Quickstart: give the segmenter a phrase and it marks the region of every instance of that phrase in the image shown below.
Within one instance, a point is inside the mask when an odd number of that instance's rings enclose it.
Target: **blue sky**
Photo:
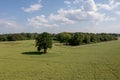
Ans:
[[[101,32],[112,33],[120,33],[120,1],[118,0],[0,0],[0,33],[11,33],[30,32],[40,32],[38,33],[45,32],[55,33],[67,31],[68,32],[90,32],[97,33]]]

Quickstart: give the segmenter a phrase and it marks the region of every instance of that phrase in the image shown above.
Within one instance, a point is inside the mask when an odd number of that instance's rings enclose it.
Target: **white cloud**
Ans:
[[[33,18],[34,22],[35,20],[40,21],[43,23],[48,23],[48,21],[44,15],[39,15],[41,16],[35,16],[37,17]]]
[[[55,21],[56,23],[56,21],[70,24],[70,23],[74,24],[72,23],[83,21],[93,21],[91,22],[95,21],[93,22],[99,22],[112,20],[114,19],[109,16],[105,16],[107,15],[99,12],[98,11],[97,6],[96,5],[94,1],[95,0],[85,0],[87,1],[81,0],[74,0],[73,3],[73,4],[77,5],[75,4],[78,4],[82,2],[83,4],[81,9],[81,7],[77,8],[73,9],[75,8],[71,9],[69,9],[65,10],[67,9],[62,9],[58,10],[58,13],[56,14],[52,14],[52,16],[51,20]]]
[[[25,28],[23,28],[23,26],[18,23],[13,19],[10,18],[8,19],[9,18],[5,19],[7,18],[2,19],[4,18],[0,19],[0,33],[14,33],[23,32]]]
[[[0,19],[0,25],[1,27],[12,28],[18,28],[18,25],[15,21],[3,19]]]
[[[64,1],[64,3],[69,5],[70,4],[72,3],[69,1]]]
[[[120,11],[116,11],[115,14],[120,15]]]
[[[89,11],[97,11],[97,8],[95,3],[94,0],[86,0],[85,2],[84,0],[84,5],[83,6],[84,10]]]
[[[63,25],[68,25],[78,23],[82,21],[86,21],[98,23],[98,22],[102,22],[112,20],[113,20],[115,19],[109,16],[107,16],[105,15],[107,14],[98,12],[97,6],[96,5],[94,1],[95,0],[85,0],[87,1],[81,0],[74,0],[72,3],[76,5],[77,4],[79,4],[79,2],[83,2],[85,4],[81,5],[83,7],[75,8],[63,9],[59,9],[56,14],[51,13],[47,18],[45,15],[42,15],[31,18],[29,18],[28,21],[29,25],[34,26],[39,28],[40,27],[53,27]],[[69,1],[65,3],[69,4],[68,2],[70,1],[66,0]],[[112,2],[111,3],[112,5]]]
[[[73,3],[74,4],[78,4],[84,0],[74,0]]]
[[[98,4],[97,5],[99,9],[112,10],[119,7],[117,6],[120,6],[120,2],[113,0],[108,0],[108,4],[104,4],[100,3]]]
[[[64,24],[73,24],[74,22],[74,21],[67,18],[66,17],[59,14],[57,15],[51,14],[49,17],[50,20],[55,22],[56,23],[61,24],[59,23]]]
[[[29,12],[27,13],[37,11],[42,8],[42,5],[39,3],[37,3],[35,4],[29,6],[31,7],[25,8],[23,6],[22,10],[23,8],[24,12]]]
[[[97,5],[100,9],[111,10],[112,10],[112,7],[110,5],[106,4],[97,4]]]
[[[108,17],[104,14],[94,11],[86,11],[79,9],[73,9],[75,10],[71,9],[69,10],[61,10],[57,12],[59,12],[58,15],[61,16],[59,15],[63,16],[64,14],[64,17],[71,21],[75,22],[86,21],[96,21],[94,22],[99,21],[97,22],[102,21],[107,21],[108,19]],[[110,20],[111,20],[111,19],[110,18]]]
[[[94,0],[74,0],[70,1],[66,1],[66,3],[69,2],[70,4],[71,5],[67,4],[67,5],[72,7],[71,8],[73,7],[74,8],[82,8],[87,11],[97,11],[97,8],[95,4]]]
[[[53,24],[48,21],[44,15],[39,15],[41,16],[38,16],[28,19],[28,23],[29,25],[37,28],[44,27],[57,27],[58,25],[57,24]]]

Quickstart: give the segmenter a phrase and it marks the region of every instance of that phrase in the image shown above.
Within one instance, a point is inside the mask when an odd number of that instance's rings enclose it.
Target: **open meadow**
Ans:
[[[0,80],[120,80],[120,38],[119,40],[107,42],[98,43],[85,45],[74,47],[76,46],[66,46],[59,44],[54,44],[52,49],[50,49],[48,50],[48,54],[40,54],[36,52],[35,41],[33,40],[24,41],[6,42],[0,42]]]

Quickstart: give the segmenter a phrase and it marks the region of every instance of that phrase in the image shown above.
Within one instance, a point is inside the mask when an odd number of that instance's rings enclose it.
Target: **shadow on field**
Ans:
[[[24,52],[21,54],[28,55],[41,55],[45,53],[41,52],[36,52],[32,51],[34,52]]]

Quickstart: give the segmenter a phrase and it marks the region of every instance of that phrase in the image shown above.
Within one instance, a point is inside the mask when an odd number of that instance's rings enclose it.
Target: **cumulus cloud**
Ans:
[[[97,4],[97,5],[99,9],[112,10],[118,7],[119,5],[120,7],[120,2],[113,0],[108,0],[108,3],[107,4],[103,4],[101,3]]]
[[[73,3],[73,4],[77,4],[83,1],[84,0],[74,0]]]
[[[91,11],[87,10],[89,11],[78,9],[71,9],[67,10],[61,9],[59,10],[57,15],[53,15],[52,13],[52,17],[55,17],[51,19],[54,19],[52,20],[60,21],[60,19],[62,23],[62,21],[69,24],[72,23],[72,24],[76,22],[85,21],[96,21],[94,22],[99,21],[97,22],[101,21],[100,22],[104,21],[113,20],[108,16],[107,16],[104,14],[94,11]]]
[[[95,3],[94,0],[69,0],[68,2],[68,0],[63,3],[65,3],[69,6],[68,7],[70,6],[72,8],[81,8],[87,11],[97,11],[97,8]],[[69,5],[69,3],[70,3],[70,4]]]
[[[72,8],[65,9],[63,8],[59,9],[56,14],[51,13],[47,18],[45,15],[42,15],[31,18],[29,18],[28,21],[29,25],[39,27],[43,26],[44,27],[52,27],[54,26],[65,25],[79,23],[80,21],[84,21],[97,22],[102,22],[112,20],[113,20],[115,19],[111,17],[106,15],[105,13],[100,13],[98,10],[96,3],[95,4],[94,0],[77,0],[69,1],[67,0],[63,3],[69,4],[67,5],[71,4],[75,6],[75,5],[81,3],[82,1],[83,5],[82,3],[80,7]],[[112,4],[112,3],[113,2],[109,3]]]
[[[106,4],[97,4],[97,5],[100,9],[111,10],[113,9],[110,5]]]
[[[24,12],[29,12],[27,13],[37,11],[42,8],[42,5],[39,3],[34,4],[30,5],[30,7],[26,8],[23,7],[22,10],[23,8]]]
[[[84,10],[89,11],[97,11],[97,8],[95,3],[94,0],[86,0],[85,2],[84,0],[84,5],[83,6]]]
[[[57,24],[53,24],[48,21],[48,19],[45,19],[47,18],[43,15],[39,15],[41,16],[38,16],[31,18],[28,19],[28,22],[30,26],[33,26],[37,28],[46,27],[57,27],[58,25]]]
[[[59,14],[55,15],[53,14],[52,13],[49,17],[50,20],[55,22],[59,24],[61,23],[62,24],[73,24],[74,22],[75,21],[71,20],[68,18]]]
[[[72,3],[69,1],[64,1],[64,3],[69,5],[70,4]]]

